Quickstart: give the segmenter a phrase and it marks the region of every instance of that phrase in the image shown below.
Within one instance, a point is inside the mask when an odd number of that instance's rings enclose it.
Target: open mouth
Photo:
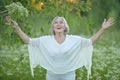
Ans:
[[[60,29],[62,28],[58,28],[56,29]]]

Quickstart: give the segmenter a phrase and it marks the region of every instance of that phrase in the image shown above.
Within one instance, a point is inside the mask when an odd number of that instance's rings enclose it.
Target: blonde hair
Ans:
[[[64,17],[60,17],[58,16],[54,18],[51,23],[50,33],[53,35],[55,35],[55,31],[53,29],[54,26],[53,26],[56,19],[60,19],[63,20],[63,21],[65,25],[65,29],[64,33],[66,36],[69,32],[69,27],[67,23],[67,22]]]

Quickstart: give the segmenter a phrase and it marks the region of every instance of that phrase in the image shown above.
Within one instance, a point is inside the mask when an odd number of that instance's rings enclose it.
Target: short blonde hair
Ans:
[[[67,23],[67,22],[64,17],[60,17],[58,16],[56,17],[52,20],[51,25],[50,31],[52,35],[55,35],[55,31],[53,29],[54,26],[53,26],[56,19],[60,19],[63,20],[63,21],[65,25],[65,29],[64,33],[66,36],[69,32],[69,27]]]

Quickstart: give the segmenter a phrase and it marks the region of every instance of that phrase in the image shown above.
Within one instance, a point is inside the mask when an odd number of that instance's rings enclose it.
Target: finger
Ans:
[[[106,19],[104,19],[104,22],[106,22]]]
[[[106,20],[105,18],[102,24],[105,24]]]
[[[115,23],[113,22],[110,24],[113,25]]]
[[[6,16],[6,18],[12,18],[10,16]]]
[[[4,24],[9,25],[11,24],[7,22]]]
[[[11,21],[11,20],[10,16],[6,16],[6,21],[10,23]]]
[[[116,22],[110,22],[109,25],[111,26]]]
[[[6,19],[11,19],[10,16],[6,16]]]
[[[108,22],[114,22],[114,17],[113,19],[112,17],[108,19]]]
[[[114,20],[112,18],[109,22],[110,24],[114,23]]]

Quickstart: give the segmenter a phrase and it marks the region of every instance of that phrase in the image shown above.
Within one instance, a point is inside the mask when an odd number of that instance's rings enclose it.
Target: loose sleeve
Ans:
[[[81,38],[81,46],[84,47],[91,46],[92,44],[92,40],[91,39]]]
[[[36,66],[40,66],[44,68],[49,70],[50,69],[52,68],[50,67],[52,63],[51,59],[53,58],[49,58],[50,56],[49,51],[50,53],[50,49],[48,52],[47,48],[49,47],[48,43],[50,43],[49,40],[50,42],[50,37],[48,36],[42,36],[44,37],[35,38],[31,38],[29,43],[28,48],[29,53],[30,63],[31,73],[34,78],[34,69]]]
[[[83,62],[84,60],[86,64],[85,65],[85,66],[88,71],[87,80],[89,80],[89,75],[91,75],[91,71],[92,61],[92,50],[93,52],[92,40],[90,39],[85,38],[81,38],[81,45],[82,49],[80,50],[82,50],[84,54],[83,53],[84,57],[84,58]]]
[[[30,38],[30,41],[28,45],[28,49],[29,53],[30,63],[31,73],[34,78],[34,73],[33,69],[36,67],[39,62],[38,63],[39,60],[38,59],[40,58],[40,54],[39,53],[38,55],[39,51],[40,46],[39,48],[40,44],[40,38]]]
[[[39,47],[40,45],[40,38],[30,38],[29,46],[30,45],[34,47]]]

